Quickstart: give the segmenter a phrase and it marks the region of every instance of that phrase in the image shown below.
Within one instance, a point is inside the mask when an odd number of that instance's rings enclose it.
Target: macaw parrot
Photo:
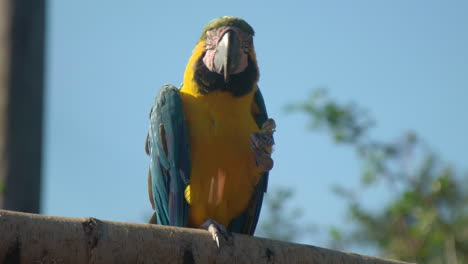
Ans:
[[[210,231],[218,247],[221,239],[227,239],[231,232],[253,235],[259,216],[264,194],[267,190],[268,174],[273,165],[271,154],[274,141],[272,136],[276,126],[273,120],[268,118],[263,98],[257,85],[259,74],[253,43],[254,30],[245,20],[236,17],[224,16],[211,21],[206,25],[186,67],[182,84],[180,90],[171,85],[163,86],[150,113],[150,126],[146,142],[146,151],[150,157],[150,165],[148,179],[149,198],[155,213],[150,223],[183,227],[204,228]]]

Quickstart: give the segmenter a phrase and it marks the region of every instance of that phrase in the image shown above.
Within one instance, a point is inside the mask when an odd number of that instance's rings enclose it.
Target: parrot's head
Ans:
[[[224,90],[232,92],[235,96],[241,96],[251,91],[258,80],[259,74],[253,44],[254,29],[247,22],[240,18],[229,16],[223,16],[210,21],[205,27],[192,57],[193,61],[193,79],[199,84],[201,93],[207,93],[213,90]]]
[[[236,74],[243,72],[248,67],[248,58],[253,42],[254,31],[248,23],[241,19],[236,17],[225,16],[213,20],[209,22],[202,33],[201,40],[205,40],[205,47],[206,51],[203,58],[203,62],[208,69],[212,72],[216,72],[224,77],[224,81],[227,82],[230,76]]]

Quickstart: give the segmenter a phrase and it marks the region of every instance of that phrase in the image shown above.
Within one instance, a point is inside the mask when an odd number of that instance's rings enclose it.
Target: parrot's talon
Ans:
[[[250,147],[254,153],[254,156],[257,167],[262,169],[264,171],[268,171],[272,169],[273,165],[273,161],[271,157],[272,149],[274,143],[273,134],[275,131],[276,125],[274,119],[268,119],[262,126],[261,131],[257,132],[251,134],[251,140]]]
[[[214,241],[216,242],[217,248],[220,248],[225,243],[230,241],[232,237],[232,234],[222,225],[218,223],[214,220],[212,219],[208,219],[199,227],[210,232]]]

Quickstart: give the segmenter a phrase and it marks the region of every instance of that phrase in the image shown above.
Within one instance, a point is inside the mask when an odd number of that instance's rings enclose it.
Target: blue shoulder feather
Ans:
[[[250,235],[254,234],[259,217],[262,205],[264,194],[267,190],[268,180],[268,172],[265,172],[261,177],[259,182],[256,186],[250,202],[248,208],[231,222],[228,227],[228,231]],[[259,113],[252,113],[255,120],[259,128],[261,128],[263,124],[268,118],[268,117],[263,97],[259,89],[258,89],[254,96],[254,104],[256,104]]]
[[[187,128],[184,116],[182,103],[178,89],[171,85],[165,85],[162,88],[150,113],[150,126],[148,136],[148,147],[150,158],[150,171],[152,196],[156,212],[156,219],[158,224],[187,227],[189,212],[189,205],[185,199],[184,192],[186,187],[189,183],[190,175],[190,164],[189,145]]]

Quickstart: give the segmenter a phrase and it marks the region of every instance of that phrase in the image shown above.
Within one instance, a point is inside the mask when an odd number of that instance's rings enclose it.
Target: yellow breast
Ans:
[[[181,96],[189,134],[191,166],[190,187],[190,207],[189,226],[198,227],[210,218],[225,226],[234,218],[247,208],[256,185],[261,177],[262,171],[256,167],[253,154],[250,148],[250,134],[259,130],[252,114],[252,106],[255,89],[249,94],[237,98],[226,92],[214,91],[204,95],[199,93],[197,85],[193,79],[195,62],[204,54],[205,41],[201,40],[196,46],[186,68],[184,75],[184,83],[181,89]],[[255,55],[253,49],[250,56],[255,60]]]
[[[249,146],[251,133],[259,130],[251,113],[251,107],[254,93],[238,98],[226,92],[215,91],[203,96],[195,96],[182,90],[181,94],[184,108],[184,112],[189,132],[191,166],[190,189],[190,214],[189,225],[193,227],[199,227],[206,219],[211,218],[226,226],[247,207],[254,189],[260,178],[261,172],[255,165],[253,154]]]

